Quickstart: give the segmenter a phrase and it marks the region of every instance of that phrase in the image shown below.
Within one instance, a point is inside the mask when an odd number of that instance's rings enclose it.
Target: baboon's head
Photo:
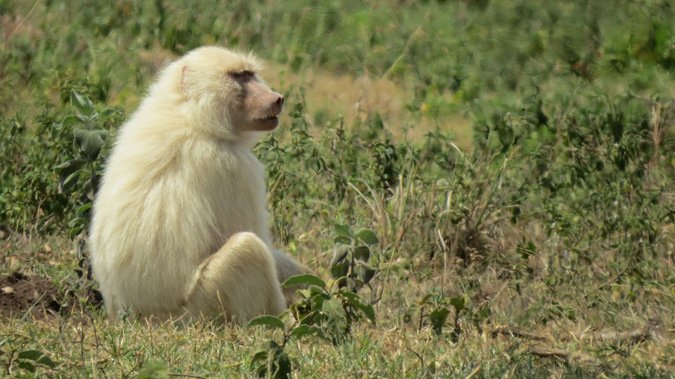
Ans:
[[[282,95],[271,90],[257,75],[261,65],[254,56],[234,52],[220,47],[203,47],[194,50],[181,59],[181,89],[187,101],[194,103],[193,119],[202,124],[201,126],[237,135],[248,132],[270,131],[278,126],[278,116],[282,111],[284,100]]]

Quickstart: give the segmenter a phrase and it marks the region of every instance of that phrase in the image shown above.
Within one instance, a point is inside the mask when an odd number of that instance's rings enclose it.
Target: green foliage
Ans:
[[[450,315],[452,308],[454,316],[454,328],[450,335],[453,342],[458,342],[461,332],[461,328],[459,320],[461,315],[469,312],[467,305],[467,295],[450,298],[444,297],[434,293],[429,293],[421,298],[417,303],[410,307],[406,315],[406,321],[411,322],[417,319],[418,323],[418,328],[421,329],[425,322],[429,323],[436,336],[441,336],[443,333],[443,328],[446,324],[448,315]]]
[[[353,322],[360,320],[362,314],[375,325],[375,313],[372,306],[363,302],[358,294],[349,290],[333,285],[328,287],[324,281],[312,274],[302,274],[287,279],[281,286],[286,287],[302,285],[308,287],[297,291],[302,299],[290,305],[290,309],[279,318],[271,315],[262,315],[254,318],[247,323],[247,328],[264,325],[281,331],[283,336],[280,344],[272,340],[265,343],[260,350],[256,351],[251,358],[249,366],[261,377],[288,378],[292,371],[292,363],[285,349],[288,341],[314,336],[331,341],[335,344],[343,343],[349,336]],[[288,320],[285,324],[282,318]],[[347,231],[339,228],[335,230]]]
[[[309,287],[298,291],[301,297],[299,301],[290,305],[290,314],[299,326],[306,325],[310,329],[303,329],[299,332],[302,336],[306,333],[315,333],[320,331],[319,335],[324,337],[337,344],[346,340],[349,336],[353,322],[361,320],[364,315],[370,322],[375,323],[375,313],[372,305],[365,303],[360,296],[351,290],[334,285],[330,287],[314,285],[310,285],[307,280]],[[289,286],[286,282],[281,286]],[[318,325],[319,329],[311,327]]]
[[[166,365],[161,362],[157,361],[146,361],[143,365],[140,371],[136,377],[136,379],[167,379],[172,376],[167,371]]]
[[[346,287],[348,290],[356,292],[364,286],[369,284],[376,272],[376,268],[372,267],[367,264],[371,256],[371,251],[369,245],[376,245],[379,241],[374,232],[368,229],[362,229],[358,233],[354,233],[348,225],[337,224],[335,228],[336,235],[333,257],[330,270],[331,274],[340,287]]]
[[[31,375],[37,375],[50,369],[54,369],[58,366],[44,351],[34,349],[18,351],[2,349],[7,341],[7,339],[3,339],[0,343],[0,356],[3,357],[3,361],[6,360],[6,369],[8,374],[12,372],[12,367],[18,368]]]
[[[269,341],[263,348],[253,355],[250,362],[250,366],[259,377],[284,378],[291,378],[292,366],[291,361],[285,350],[274,341]]]
[[[2,184],[0,188],[0,222],[9,224],[13,229],[21,230],[35,228],[40,232],[54,231],[54,218],[59,221],[63,220],[60,216],[67,207],[68,200],[58,192],[58,183],[54,178],[53,168],[61,158],[60,153],[65,149],[63,141],[52,139],[51,124],[56,116],[53,111],[47,111],[37,117],[39,123],[35,130],[31,130],[22,118],[0,120],[0,132],[3,136],[0,140],[0,150],[3,154],[0,177]]]
[[[72,91],[71,98],[77,113],[66,117],[58,124],[53,125],[55,130],[62,133],[72,132],[76,152],[73,158],[54,167],[59,176],[59,186],[61,191],[74,197],[79,200],[75,210],[75,217],[69,221],[69,225],[71,238],[77,235],[88,226],[91,216],[90,211],[103,171],[103,163],[100,154],[104,146],[105,141],[109,134],[108,129],[102,129],[106,124],[109,129],[111,123],[119,122],[123,114],[116,109],[108,108],[97,110],[92,101],[85,95]]]

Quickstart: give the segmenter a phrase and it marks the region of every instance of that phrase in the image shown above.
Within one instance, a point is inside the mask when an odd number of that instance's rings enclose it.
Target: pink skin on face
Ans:
[[[244,98],[241,111],[239,115],[244,117],[238,123],[244,130],[255,131],[270,131],[274,129],[278,126],[278,116],[281,112],[283,108],[284,99],[283,95],[270,90],[265,84],[261,82],[255,74],[249,71],[244,71],[240,73],[231,73],[230,76],[242,86]]]

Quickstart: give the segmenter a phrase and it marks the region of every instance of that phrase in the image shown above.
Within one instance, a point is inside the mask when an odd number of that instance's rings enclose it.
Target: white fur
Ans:
[[[95,277],[99,283],[109,315],[114,316],[126,308],[134,313],[164,318],[186,314],[190,316],[224,314],[226,319],[242,322],[262,313],[279,314],[287,306],[278,282],[306,269],[283,253],[272,248],[265,200],[266,196],[264,167],[249,149],[255,138],[252,133],[241,132],[229,122],[231,113],[237,111],[238,88],[227,76],[228,71],[240,69],[257,70],[258,64],[254,58],[217,47],[204,47],[192,51],[163,70],[138,109],[123,126],[107,164],[105,174],[94,204],[90,236],[91,260]]]

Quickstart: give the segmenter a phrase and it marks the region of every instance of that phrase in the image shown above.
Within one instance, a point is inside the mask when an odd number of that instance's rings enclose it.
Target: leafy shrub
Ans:
[[[375,313],[372,305],[365,303],[357,293],[360,288],[368,284],[377,271],[366,264],[371,254],[369,245],[377,244],[378,240],[373,232],[366,229],[354,234],[349,226],[337,224],[335,229],[336,237],[335,253],[330,272],[335,279],[329,286],[318,277],[308,274],[294,276],[282,283],[282,287],[302,285],[308,287],[297,291],[300,297],[280,318],[268,315],[259,316],[248,322],[248,327],[259,325],[267,325],[280,329],[284,335],[280,344],[271,339],[251,357],[250,365],[259,376],[271,376],[276,378],[289,377],[292,370],[292,364],[284,348],[290,340],[312,335],[328,340],[335,344],[339,344],[350,338],[352,324],[361,320],[364,315],[371,323],[375,324]],[[360,242],[367,244],[356,246]]]
[[[76,157],[54,167],[59,175],[59,185],[60,191],[69,194],[75,198],[78,204],[75,210],[75,217],[69,221],[71,239],[88,227],[91,216],[91,209],[103,172],[103,160],[100,155],[109,133],[105,126],[109,128],[112,123],[120,120],[122,113],[112,108],[97,109],[90,99],[86,96],[73,91],[72,100],[77,114],[67,116],[58,124],[53,127],[63,133],[72,132],[76,153]]]

